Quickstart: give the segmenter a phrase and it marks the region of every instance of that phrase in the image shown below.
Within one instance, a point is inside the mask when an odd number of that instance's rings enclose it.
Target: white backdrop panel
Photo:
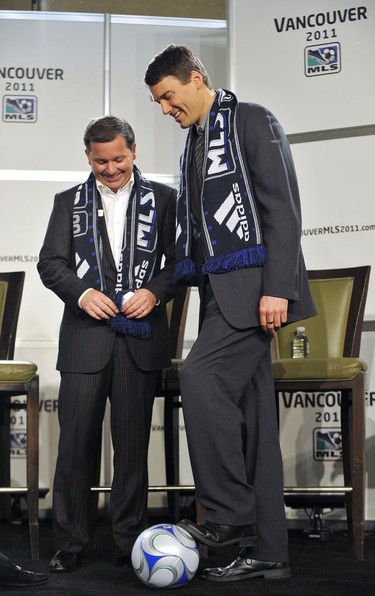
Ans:
[[[373,248],[375,241],[375,207],[372,174],[375,151],[375,136],[360,137],[296,144],[292,145],[292,151],[298,175],[303,211],[303,231],[302,244],[308,269],[330,268],[366,265],[373,265],[373,270],[366,306],[366,318],[375,319],[375,265]]]
[[[36,120],[31,122],[7,120],[3,110],[3,117],[0,123],[0,161],[2,169],[33,170],[82,170],[87,163],[82,153],[82,133],[89,118],[103,114],[104,46],[103,15],[87,16],[86,21],[72,19],[66,15],[50,15],[47,21],[42,15],[39,19],[30,19],[28,14],[16,13],[17,18],[0,18],[0,90],[2,96],[26,97],[31,96],[36,98]]]
[[[137,146],[137,164],[143,172],[173,175],[177,176],[179,169],[179,159],[183,149],[186,134],[173,119],[163,116],[159,105],[151,103],[148,89],[143,82],[146,69],[152,57],[171,43],[185,44],[200,55],[212,77],[213,84],[221,87],[226,85],[226,29],[219,21],[215,27],[205,25],[205,20],[197,27],[191,19],[179,19],[178,26],[169,25],[166,18],[164,26],[131,24],[119,17],[112,17],[111,36],[111,109],[112,113],[122,116],[128,120],[135,130]]]
[[[258,102],[270,108],[280,120],[288,133],[363,125],[374,122],[374,101],[375,71],[373,67],[375,56],[375,5],[373,1],[352,0],[348,2],[337,0],[269,0],[229,0],[230,14],[229,26],[230,44],[231,86],[238,94],[241,100]],[[323,48],[337,45],[341,54],[341,69],[331,74],[320,74],[306,77],[305,48]]]
[[[308,269],[322,269],[371,264],[372,272],[365,317],[374,320],[375,311],[375,262],[374,251],[375,213],[372,175],[375,147],[375,136],[358,136],[358,127],[375,125],[375,73],[372,66],[375,56],[375,3],[356,0],[346,4],[339,0],[269,0],[266,4],[260,0],[229,0],[229,58],[231,87],[237,92],[241,100],[261,103],[273,111],[288,134],[322,130],[339,129],[354,128],[350,138],[291,144],[301,193],[303,220],[302,243]],[[342,480],[341,460],[315,461],[314,456],[314,429],[340,428],[338,404],[327,403],[304,406],[304,395],[281,401],[281,437],[286,485],[326,483],[339,484]],[[367,440],[368,470],[373,470],[375,414],[374,401],[375,367],[372,343],[373,333],[363,333],[361,356],[369,363],[367,402]],[[322,51],[336,47],[341,62],[331,71],[329,62],[316,67],[311,71],[305,60],[307,50]],[[368,473],[366,499],[366,519],[375,519],[374,494],[374,477]],[[303,512],[292,513],[288,511],[289,516],[305,517]]]

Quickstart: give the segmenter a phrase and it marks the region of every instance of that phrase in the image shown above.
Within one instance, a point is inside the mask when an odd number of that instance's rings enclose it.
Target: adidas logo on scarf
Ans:
[[[250,239],[249,227],[238,184],[234,182],[232,191],[228,196],[214,215],[214,217],[221,226],[224,222],[232,234],[236,233],[240,239],[247,241]]]

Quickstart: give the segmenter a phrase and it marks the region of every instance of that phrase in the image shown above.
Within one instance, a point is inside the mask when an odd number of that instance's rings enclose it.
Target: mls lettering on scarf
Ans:
[[[228,142],[225,131],[228,130],[228,124],[226,111],[224,108],[223,113],[218,113],[211,131],[207,158],[211,163],[207,170],[207,176],[210,177],[219,176],[234,171],[234,161],[231,153],[231,146]]]
[[[155,213],[155,201],[154,194],[150,192],[141,197],[140,201],[143,211],[139,213],[137,234],[137,246],[147,251],[152,251],[155,246],[156,237],[153,231],[156,224]],[[146,206],[149,201],[149,208],[148,213]]]

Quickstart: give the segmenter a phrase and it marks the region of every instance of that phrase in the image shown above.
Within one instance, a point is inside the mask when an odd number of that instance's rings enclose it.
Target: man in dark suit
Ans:
[[[260,105],[240,103],[232,92],[222,89],[215,92],[202,62],[187,47],[170,45],[148,64],[145,79],[154,100],[161,106],[163,114],[172,116],[181,128],[189,130],[181,162],[180,187],[177,201],[176,282],[199,285],[201,302],[199,335],[181,371],[181,392],[190,455],[198,499],[206,513],[202,524],[183,519],[180,523],[199,542],[214,547],[238,544],[241,548],[238,557],[227,567],[205,568],[201,577],[207,581],[225,582],[262,576],[268,578],[289,577],[291,573],[288,560],[287,531],[283,495],[283,478],[272,376],[270,343],[280,326],[315,314],[300,244],[301,216],[298,188],[290,148],[281,126],[271,112]]]
[[[50,563],[50,572],[73,572],[80,564],[82,554],[89,545],[90,488],[97,441],[100,436],[107,396],[111,405],[111,430],[114,453],[114,471],[111,495],[111,514],[113,534],[117,549],[116,565],[130,565],[130,554],[135,539],[147,526],[147,455],[152,412],[158,370],[170,364],[166,304],[173,295],[175,191],[167,186],[146,180],[133,162],[137,156],[134,131],[125,120],[112,116],[105,116],[90,121],[84,136],[85,150],[92,172],[86,182],[56,195],[52,213],[38,263],[38,270],[45,286],[53,291],[65,304],[60,331],[57,367],[61,374],[59,397],[60,436],[53,491],[54,538],[58,550]]]

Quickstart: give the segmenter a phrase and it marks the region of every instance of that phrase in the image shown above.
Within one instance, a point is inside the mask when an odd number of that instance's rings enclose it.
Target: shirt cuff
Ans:
[[[93,289],[94,288],[88,288],[88,289],[84,291],[81,295],[78,300],[78,304],[79,308],[81,308],[82,310],[81,303],[81,302],[83,298],[87,293]]]

